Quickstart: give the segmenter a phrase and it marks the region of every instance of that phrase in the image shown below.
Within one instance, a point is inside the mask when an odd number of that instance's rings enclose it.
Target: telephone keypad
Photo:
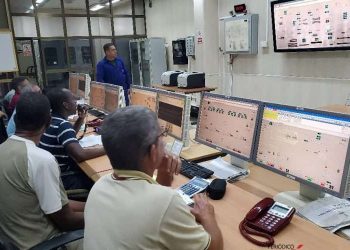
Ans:
[[[273,231],[275,227],[279,224],[281,219],[278,217],[270,214],[266,214],[258,221],[258,225],[263,229],[267,231]]]

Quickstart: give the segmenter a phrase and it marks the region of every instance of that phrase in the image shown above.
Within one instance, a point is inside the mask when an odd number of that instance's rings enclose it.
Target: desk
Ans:
[[[217,87],[213,87],[195,88],[190,89],[188,88],[179,88],[176,86],[170,86],[156,85],[152,85],[152,87],[160,89],[169,91],[178,92],[186,94],[198,93],[203,92],[208,92],[213,91],[217,89]]]
[[[253,206],[261,199],[267,196],[272,196],[279,192],[289,190],[298,189],[298,183],[256,166],[250,165],[251,173],[250,177],[234,184],[228,184],[225,196],[222,200],[215,201],[211,201],[215,208],[216,217],[220,228],[222,230],[224,242],[224,249],[228,250],[237,249],[264,249],[254,245],[243,238],[240,233],[238,227],[239,223],[250,209]],[[350,242],[323,229],[297,216],[294,216],[290,225],[278,234],[275,238],[275,244],[294,244],[295,249],[300,244],[305,245],[300,249],[335,250],[341,250],[350,249]],[[176,188],[189,180],[181,175],[175,177],[172,187]],[[96,174],[91,177],[95,180],[106,174],[110,174],[112,170],[107,170]],[[106,158],[100,157],[95,159],[95,163],[102,167],[106,162]]]
[[[319,109],[327,111],[336,112],[346,114],[350,114],[350,106],[347,106],[343,104],[335,104],[333,105],[329,105],[319,108]]]
[[[239,224],[246,214],[258,201],[267,196],[271,197],[280,192],[299,189],[299,184],[292,180],[276,174],[263,168],[250,164],[250,177],[236,183],[227,185],[226,194],[222,200],[215,201],[211,201],[215,208],[216,217],[220,228],[222,230],[224,242],[224,249],[228,250],[239,249],[265,249],[254,245],[243,238],[240,233],[238,227]],[[275,244],[293,244],[295,250],[298,245],[303,244],[302,250],[314,249],[321,250],[341,250],[350,249],[350,242],[317,226],[314,224],[298,216],[294,216],[290,224],[275,237]],[[82,169],[92,167],[100,172],[90,173],[91,178],[95,181],[102,176],[111,173],[110,164],[106,156],[103,156],[98,158],[90,160],[81,164]],[[180,175],[175,177],[174,181],[172,185],[175,188],[188,181],[184,176]]]
[[[199,161],[199,160],[203,161],[210,158],[221,155],[223,154],[219,151],[208,146],[190,141],[190,146],[182,149],[180,156],[186,160],[191,161]],[[92,179],[95,181],[105,174],[109,173],[112,167],[107,156],[105,155],[100,157],[88,160],[81,163],[79,165],[84,172]],[[175,139],[169,136],[165,138],[165,143],[172,143]],[[193,139],[195,135],[195,128],[190,131],[190,138]]]

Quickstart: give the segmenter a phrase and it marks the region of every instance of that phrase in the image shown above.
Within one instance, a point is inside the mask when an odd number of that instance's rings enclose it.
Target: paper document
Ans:
[[[101,135],[91,135],[87,136],[83,138],[79,141],[80,145],[84,148],[93,146],[98,145],[102,145]]]
[[[341,228],[345,227],[350,225],[350,202],[344,199],[341,199],[333,196],[330,196],[311,202],[304,206],[298,209],[298,214],[303,217],[311,221],[319,226],[324,228],[332,232],[334,232]]]
[[[216,158],[216,159],[204,162],[198,163],[200,165],[213,171],[214,171],[214,175],[219,178],[226,179],[234,178],[236,176],[242,175],[244,176],[248,174],[248,173],[247,169],[237,167],[224,160],[222,157],[221,157]]]

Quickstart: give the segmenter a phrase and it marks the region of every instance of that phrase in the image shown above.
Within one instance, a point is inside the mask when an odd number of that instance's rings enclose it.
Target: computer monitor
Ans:
[[[91,82],[90,91],[90,105],[95,108],[100,110],[104,110],[105,108],[105,85],[106,84],[93,81]]]
[[[78,92],[79,79],[79,75],[75,73],[69,73],[69,89],[73,94],[73,95],[77,96]]]
[[[272,31],[275,52],[319,51],[334,50],[349,50],[350,46],[349,13],[350,9],[349,0],[279,0],[277,1],[271,1]]]
[[[123,89],[121,86],[109,84],[105,84],[105,103],[104,110],[108,112],[109,113],[115,111],[117,108],[122,106],[122,99],[124,96],[123,94],[121,97],[121,93],[124,93]]]
[[[256,145],[256,152],[255,163],[269,170],[297,181],[301,184],[300,194],[295,192],[282,193],[278,198],[282,201],[298,207],[310,200],[318,198],[323,192],[340,197],[346,197],[350,196],[349,155],[350,121],[350,116],[342,114],[294,107],[274,104],[264,104],[263,113],[262,117]]]
[[[77,75],[78,85],[77,91],[76,95],[81,98],[84,99],[88,99],[90,90],[90,85],[91,79],[89,75],[87,74],[79,73],[75,75]]]
[[[258,120],[260,112],[260,102],[253,100],[244,99],[230,96],[225,96],[216,94],[204,93],[202,97],[198,119],[196,135],[196,141],[247,161],[252,161],[254,145],[257,129]]]
[[[189,131],[190,105],[191,97],[183,94],[180,94],[167,91],[158,90],[158,102],[157,109],[158,119],[161,127],[167,129],[169,134],[177,139],[183,141],[185,146],[187,146],[189,142]]]
[[[130,104],[133,105],[140,105],[148,108],[154,112],[157,112],[157,92],[154,88],[150,88],[138,86],[133,86],[131,87],[130,100]]]

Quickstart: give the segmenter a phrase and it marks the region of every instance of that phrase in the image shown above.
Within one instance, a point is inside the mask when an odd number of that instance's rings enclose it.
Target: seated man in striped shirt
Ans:
[[[46,131],[41,138],[39,146],[53,154],[58,162],[61,170],[61,178],[66,190],[77,189],[90,189],[93,183],[82,171],[77,164],[77,163],[85,161],[105,154],[103,147],[85,148],[81,147],[76,137],[76,134],[79,130],[83,122],[86,115],[86,111],[78,111],[79,118],[74,125],[67,121],[68,116],[75,114],[77,110],[77,106],[76,101],[72,93],[68,89],[60,88],[50,90],[47,94],[47,96],[50,102],[52,111],[52,118],[50,126]]]

